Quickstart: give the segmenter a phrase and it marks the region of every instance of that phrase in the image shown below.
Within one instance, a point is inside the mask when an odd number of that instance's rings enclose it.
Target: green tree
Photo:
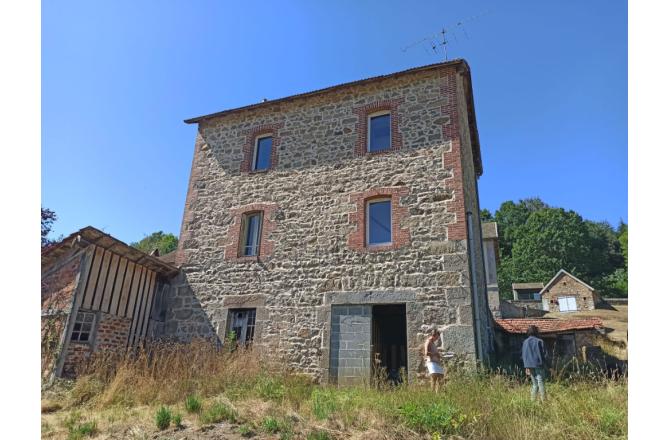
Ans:
[[[134,242],[130,244],[131,246],[149,254],[157,249],[160,255],[164,255],[177,249],[178,241],[178,237],[171,233],[166,234],[162,231],[158,231],[146,236],[138,242]]]
[[[498,226],[500,237],[499,243],[501,256],[505,256],[510,257],[513,245],[518,236],[518,228],[525,224],[531,214],[538,211],[550,207],[540,199],[536,197],[521,200],[517,203],[510,201],[503,202],[495,214],[494,218]]]
[[[517,229],[517,237],[512,249],[512,273],[514,282],[547,281],[562,268],[579,277],[590,278],[593,268],[601,267],[600,255],[592,255],[590,251],[591,238],[588,227],[580,215],[572,211],[566,211],[562,208],[547,208],[532,213],[526,222]]]
[[[47,208],[41,207],[41,247],[43,248],[48,246],[56,242],[56,240],[49,239],[48,236],[52,230],[53,224],[58,218],[55,212]]]
[[[480,220],[483,222],[487,222],[494,221],[494,218],[490,211],[488,209],[484,209],[480,211]]]

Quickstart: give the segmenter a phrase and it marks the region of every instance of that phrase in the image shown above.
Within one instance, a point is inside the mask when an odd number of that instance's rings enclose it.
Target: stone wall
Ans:
[[[474,328],[465,210],[472,210],[474,234],[480,235],[475,178],[471,151],[462,156],[461,150],[471,149],[469,140],[461,143],[457,95],[464,92],[455,79],[461,74],[452,65],[437,69],[402,75],[310,97],[272,104],[203,121],[199,125],[177,258],[184,272],[169,294],[172,304],[166,322],[167,333],[181,340],[215,335],[224,338],[229,310],[243,306],[258,307],[254,346],[317,378],[326,378],[329,366],[331,304],[325,304],[325,297],[343,292],[410,293],[414,298],[408,338],[410,366],[419,365],[419,345],[433,326],[443,329],[443,346],[471,359],[475,357]],[[397,246],[372,253],[350,246],[350,237],[358,232],[359,194],[385,188],[398,188],[396,209],[405,213],[398,226],[407,238]],[[247,204],[272,205],[268,215],[273,228],[267,239],[272,241],[271,253],[255,259],[228,258],[238,238],[236,219]],[[384,154],[358,154],[361,108],[373,108],[374,104],[392,102],[394,129],[402,139]],[[269,126],[280,140],[271,170],[260,173],[248,173],[246,145],[255,128]],[[480,238],[473,241],[480,308],[487,306]],[[479,313],[480,326],[487,327],[486,313]],[[481,337],[482,351],[488,348],[487,336]]]
[[[592,291],[572,277],[562,273],[542,294],[543,304],[547,304],[550,312],[560,312],[558,298],[566,296],[572,296],[576,298],[577,310],[594,310],[600,300],[598,294],[594,291]]]

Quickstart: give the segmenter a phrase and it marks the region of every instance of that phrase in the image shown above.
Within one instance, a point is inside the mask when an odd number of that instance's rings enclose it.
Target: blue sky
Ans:
[[[465,58],[471,67],[484,170],[479,185],[481,206],[493,211],[505,200],[539,196],[549,204],[575,210],[591,220],[626,221],[628,208],[627,169],[627,2],[599,0],[499,1],[294,1],[290,2],[228,1],[74,1],[42,2],[42,205],[58,212],[55,235],[66,234],[90,224],[126,241],[135,241],[156,230],[179,233],[197,127],[181,122],[186,118],[426,64],[443,60],[424,44],[403,52],[402,48],[453,23],[473,17],[452,34],[448,58]]]

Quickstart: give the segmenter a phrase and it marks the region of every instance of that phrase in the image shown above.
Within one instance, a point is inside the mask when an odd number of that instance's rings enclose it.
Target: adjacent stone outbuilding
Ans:
[[[543,310],[551,312],[567,312],[589,310],[593,310],[601,303],[601,298],[594,288],[565,270],[561,269],[545,286],[540,292],[540,296],[542,301]]]
[[[101,351],[123,351],[143,343],[146,339],[162,335],[166,313],[166,303],[162,300],[169,289],[168,280],[179,272],[175,267],[128,245],[101,231],[89,226],[77,231],[66,238],[42,251],[41,328],[42,338],[42,378],[46,381],[62,376],[74,377],[93,353]]]

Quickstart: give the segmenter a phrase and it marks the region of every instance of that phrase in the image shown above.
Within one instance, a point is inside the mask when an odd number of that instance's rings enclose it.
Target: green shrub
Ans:
[[[272,417],[265,417],[262,421],[261,426],[262,430],[267,433],[274,434],[272,433],[277,433],[281,430],[281,426],[280,422],[276,419]]]
[[[170,410],[164,406],[161,406],[156,413],[155,417],[155,421],[156,425],[159,430],[164,430],[168,428],[170,424],[172,416]]]
[[[307,440],[329,440],[331,439],[330,434],[325,431],[319,430],[315,430],[310,432],[309,432],[307,436]]]
[[[68,428],[68,440],[79,440],[85,437],[91,437],[97,434],[98,431],[96,421],[89,421],[82,423],[76,423]]]
[[[281,381],[277,378],[271,377],[261,376],[255,386],[255,390],[260,397],[271,400],[281,400],[285,393],[285,388]]]
[[[188,413],[198,413],[201,411],[202,405],[200,400],[197,396],[193,395],[188,395],[185,401],[185,408]]]
[[[420,432],[427,433],[454,433],[463,425],[467,423],[468,417],[460,412],[457,408],[450,404],[443,402],[420,403],[412,402],[408,402],[399,408],[399,413],[402,419],[407,426]]]
[[[599,412],[598,424],[602,432],[610,436],[619,436],[624,434],[624,428],[627,418],[622,412],[611,408],[604,408]]]
[[[235,422],[237,418],[237,414],[234,410],[224,403],[220,402],[215,402],[212,407],[200,414],[200,418],[201,422],[205,424],[216,423],[223,421]]]
[[[243,437],[251,437],[253,434],[253,432],[251,428],[247,425],[241,425],[239,428],[239,434]]]
[[[172,422],[176,427],[180,429],[183,428],[182,421],[182,415],[179,413],[175,413],[177,414],[172,415]]]
[[[322,420],[328,418],[330,414],[334,413],[337,409],[335,394],[331,390],[321,389],[315,389],[312,394],[312,411],[316,418]]]

